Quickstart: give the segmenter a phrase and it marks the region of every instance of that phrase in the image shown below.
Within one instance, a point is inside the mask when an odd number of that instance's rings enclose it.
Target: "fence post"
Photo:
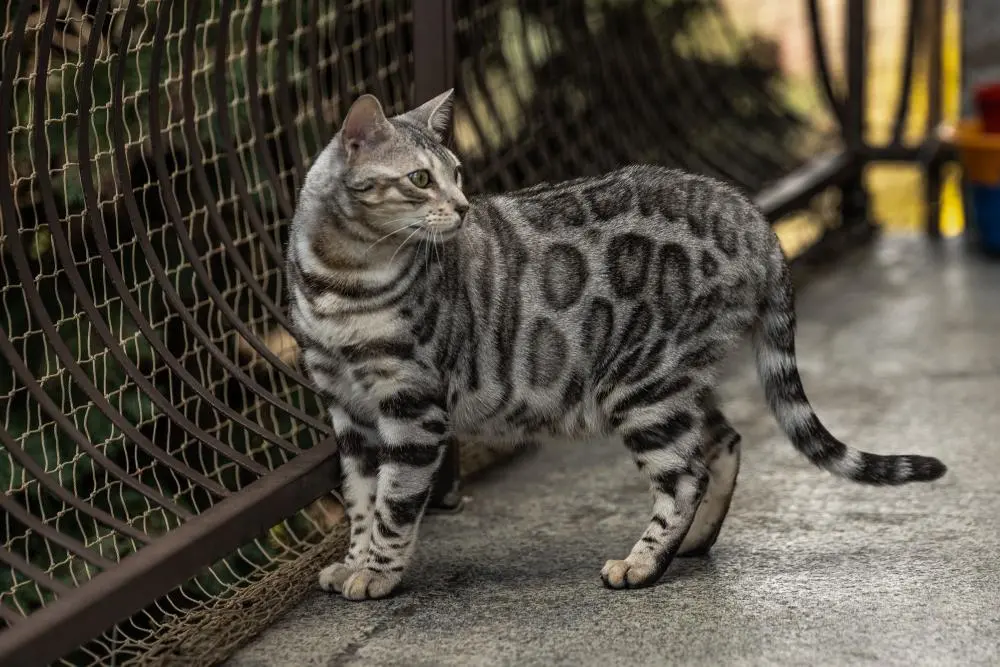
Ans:
[[[454,86],[454,18],[452,0],[421,0],[414,3],[413,15],[414,73],[414,85],[412,106],[422,103]],[[460,511],[462,507],[460,459],[457,441],[452,440],[448,446],[434,485],[427,511],[438,512],[449,512]]]
[[[844,224],[856,227],[870,226],[868,193],[864,181],[864,172],[868,161],[866,136],[868,28],[867,21],[867,0],[848,0],[846,22],[846,96],[844,101],[842,133],[850,157],[857,162],[855,172],[842,188],[841,215]]]
[[[414,3],[413,13],[414,75],[414,105],[422,103],[441,93],[454,85],[454,18],[452,0],[421,0]]]
[[[925,8],[927,13],[919,19],[925,22],[926,29],[924,33],[929,41],[928,48],[928,109],[925,128],[926,136],[925,141],[938,148],[937,135],[943,116],[942,84],[943,70],[943,27],[944,13],[943,0],[931,0]],[[935,154],[925,157],[924,172],[924,193],[926,209],[925,230],[931,238],[941,238],[940,217],[940,200],[942,188],[944,162],[937,148]]]

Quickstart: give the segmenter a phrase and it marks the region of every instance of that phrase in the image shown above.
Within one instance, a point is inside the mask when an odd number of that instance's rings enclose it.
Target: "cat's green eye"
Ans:
[[[429,186],[431,182],[430,173],[426,170],[423,169],[412,172],[407,175],[410,181],[418,188],[425,188]]]

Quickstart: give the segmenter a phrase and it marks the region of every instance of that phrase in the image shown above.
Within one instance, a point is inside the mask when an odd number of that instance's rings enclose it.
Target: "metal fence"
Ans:
[[[216,662],[312,585],[314,565],[343,549],[346,537],[341,509],[328,494],[337,477],[335,444],[286,332],[282,249],[296,194],[312,157],[333,136],[348,104],[361,92],[374,92],[396,113],[453,85],[459,90],[453,142],[467,166],[473,191],[493,191],[603,171],[628,162],[654,161],[719,176],[749,191],[773,220],[805,206],[819,193],[839,185],[842,214],[811,252],[824,255],[872,234],[861,171],[874,159],[925,163],[928,201],[936,202],[944,153],[933,132],[940,116],[940,0],[913,0],[903,79],[908,91],[916,57],[927,58],[932,110],[925,140],[904,147],[899,129],[909,111],[903,101],[892,143],[875,148],[865,141],[865,1],[849,0],[843,90],[833,82],[817,26],[817,74],[839,124],[839,136],[821,136],[777,93],[777,72],[768,50],[740,35],[713,0],[200,0],[13,0],[0,9],[0,149],[10,178],[0,182],[0,530],[0,664],[119,664],[131,661],[196,664]],[[459,474],[488,463],[458,450],[441,477],[436,505],[453,506]],[[814,27],[820,24],[816,0],[808,0]]]

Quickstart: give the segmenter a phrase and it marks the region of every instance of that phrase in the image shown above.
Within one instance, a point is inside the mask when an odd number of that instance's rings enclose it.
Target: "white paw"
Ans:
[[[327,592],[333,592],[340,593],[343,589],[345,581],[358,570],[338,561],[320,571],[318,579],[321,589]]]
[[[343,584],[342,594],[347,600],[359,601],[369,599],[379,599],[388,596],[397,586],[401,580],[401,573],[381,573],[365,568],[352,573]]]
[[[631,556],[624,560],[608,560],[601,571],[602,582],[611,589],[638,588],[649,586],[655,583],[660,577],[662,573],[653,558],[636,559]]]

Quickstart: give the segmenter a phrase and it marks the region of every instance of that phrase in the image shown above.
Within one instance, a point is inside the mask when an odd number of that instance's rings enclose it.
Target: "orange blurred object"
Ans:
[[[982,121],[979,117],[960,120],[954,128],[947,129],[943,139],[956,146],[965,176],[971,182],[982,185],[1000,186],[1000,134],[984,132]]]

